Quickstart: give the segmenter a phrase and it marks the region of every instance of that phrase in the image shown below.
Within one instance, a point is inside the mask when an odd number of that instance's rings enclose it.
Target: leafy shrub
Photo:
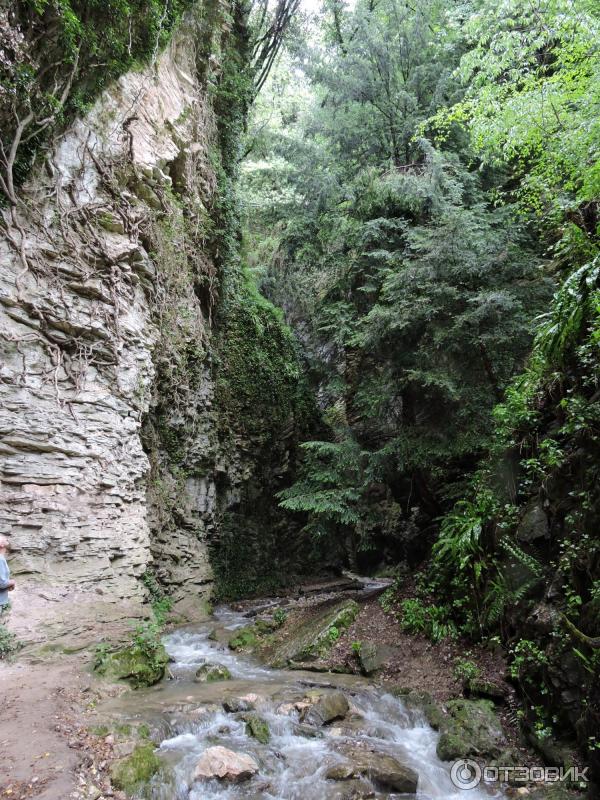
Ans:
[[[17,639],[15,635],[8,630],[3,624],[0,624],[0,660],[6,659],[20,649],[22,645]]]
[[[383,592],[379,599],[379,604],[385,613],[391,613],[395,604],[398,602],[398,595],[402,583],[401,579],[397,579],[392,585]]]
[[[476,680],[481,677],[481,670],[476,663],[471,660],[458,658],[456,659],[453,671],[454,677],[459,680],[466,681]]]
[[[147,589],[151,598],[152,608],[156,624],[160,627],[164,626],[167,614],[172,610],[173,605],[173,601],[164,591],[158,582],[153,572],[146,571],[142,577],[142,581]]]
[[[401,626],[406,632],[414,634],[423,634],[436,643],[446,638],[453,638],[457,636],[458,632],[456,625],[450,618],[450,611],[447,606],[425,605],[415,597],[401,601]]]
[[[548,659],[546,655],[535,642],[525,639],[521,639],[509,651],[512,661],[509,668],[509,674],[514,679],[522,679],[525,671],[535,670],[547,665]]]
[[[341,633],[338,627],[332,626],[328,629],[327,636],[328,639],[331,644],[335,643],[340,637]]]
[[[287,614],[285,610],[281,608],[277,608],[273,614],[273,620],[279,628],[285,623],[287,618]]]

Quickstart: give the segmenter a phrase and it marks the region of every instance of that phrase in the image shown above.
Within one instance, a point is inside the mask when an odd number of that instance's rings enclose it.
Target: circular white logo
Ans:
[[[462,759],[455,762],[452,766],[450,775],[453,785],[462,790],[468,790],[473,789],[480,784],[482,776],[482,769],[476,761],[469,759]]]

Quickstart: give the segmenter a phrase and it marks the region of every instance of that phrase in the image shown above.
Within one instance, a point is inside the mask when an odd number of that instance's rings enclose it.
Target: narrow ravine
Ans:
[[[159,744],[157,753],[171,769],[153,780],[149,790],[152,800],[201,800],[249,798],[264,800],[329,800],[356,797],[408,797],[413,795],[397,793],[366,774],[358,780],[336,780],[331,778],[331,768],[347,764],[356,748],[383,756],[388,755],[419,773],[417,796],[421,800],[464,800],[464,794],[451,781],[449,764],[441,762],[436,755],[437,733],[427,724],[420,711],[405,707],[401,701],[357,676],[278,670],[265,667],[249,656],[237,654],[215,639],[248,623],[248,617],[223,606],[215,611],[214,619],[203,625],[174,631],[163,639],[171,660],[169,680],[150,690],[122,696],[112,710],[128,720],[149,723]],[[206,749],[217,745],[252,757],[259,766],[259,773],[246,782],[235,784],[215,780],[194,781],[195,768]],[[308,702],[313,702],[319,693],[342,692],[349,702],[348,714],[321,727],[302,719]],[[195,682],[196,671],[204,664],[219,664],[229,668],[231,680],[208,683]],[[270,738],[265,745],[246,733],[247,712],[258,715],[269,726]],[[469,792],[469,800],[504,796],[500,792],[483,787]]]

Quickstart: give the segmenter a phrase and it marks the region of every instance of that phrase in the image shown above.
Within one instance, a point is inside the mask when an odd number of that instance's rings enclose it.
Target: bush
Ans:
[[[446,606],[426,605],[416,598],[402,600],[401,607],[401,624],[404,631],[413,634],[423,634],[436,643],[448,637],[453,638],[458,634],[457,628],[450,618],[450,611]]]
[[[15,635],[8,630],[3,624],[0,624],[0,660],[6,659],[20,649],[22,645],[17,639]]]
[[[284,609],[278,607],[273,614],[273,620],[279,628],[285,623],[287,618],[287,614]]]
[[[468,659],[462,659],[458,658],[455,662],[453,673],[455,678],[464,682],[480,679],[481,675],[481,670],[476,663]]]

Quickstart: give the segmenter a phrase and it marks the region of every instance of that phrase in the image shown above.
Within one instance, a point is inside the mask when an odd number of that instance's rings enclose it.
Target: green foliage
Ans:
[[[300,480],[291,487],[280,492],[281,506],[291,511],[309,512],[315,519],[312,528],[316,535],[324,535],[326,524],[338,524],[343,526],[358,522],[361,478],[360,471],[361,453],[358,445],[350,440],[341,443],[313,441],[303,443],[302,448],[306,455]]]
[[[457,658],[454,663],[453,673],[455,678],[464,682],[480,679],[482,673],[480,668],[473,660]]]
[[[506,447],[519,447],[520,473],[516,491],[523,501],[537,492],[549,492],[560,476],[570,483],[574,458],[582,459],[583,483],[571,490],[569,504],[575,505],[565,519],[568,529],[567,537],[561,540],[557,555],[561,572],[568,577],[563,583],[565,614],[577,620],[583,605],[582,590],[571,585],[571,578],[597,547],[586,529],[593,522],[597,501],[591,487],[595,486],[596,432],[600,417],[593,394],[597,385],[596,361],[598,349],[596,330],[598,323],[598,258],[574,271],[557,293],[549,311],[542,319],[526,371],[509,388],[506,401],[495,409],[496,429],[489,463],[501,458]],[[433,549],[436,554],[445,553],[448,568],[454,559],[459,569],[462,564],[472,571],[471,579],[449,581],[456,602],[466,601],[476,608],[480,627],[500,623],[505,610],[523,601],[545,576],[544,567],[535,556],[518,545],[512,536],[519,519],[519,506],[501,503],[499,486],[492,481],[492,471],[483,469],[473,487],[474,500],[461,501],[443,521],[440,539]],[[521,564],[528,576],[514,586],[506,571],[511,564]],[[561,419],[549,436],[543,431],[548,419],[548,407]],[[467,560],[463,563],[456,553],[462,545]],[[583,453],[591,448],[590,461]],[[488,536],[481,536],[487,528]]]
[[[93,667],[95,671],[111,680],[127,680],[135,689],[153,685],[163,678],[168,661],[168,657],[160,638],[160,626],[154,621],[133,623],[133,630],[131,642],[116,648],[106,644],[97,645]]]
[[[418,598],[407,598],[400,603],[401,610],[400,621],[403,630],[412,634],[424,634],[435,643],[439,642],[446,638],[454,638],[459,634],[456,626],[450,617],[450,609],[444,606],[433,605],[426,605]]]
[[[148,662],[153,670],[159,668],[163,661],[164,657],[164,649],[160,638],[161,630],[161,624],[157,621],[148,621],[135,624],[132,637],[133,647],[137,649]]]
[[[127,680],[135,688],[153,685],[163,677],[168,659],[161,637],[167,615],[172,608],[172,600],[166,595],[152,572],[148,571],[142,576],[142,581],[148,590],[152,601],[152,619],[131,622],[132,632],[130,641],[116,647],[106,643],[98,644],[95,650],[93,668],[100,674],[114,680]]]
[[[239,629],[229,640],[228,644],[229,648],[235,651],[239,650],[252,649],[258,645],[258,639],[256,631],[252,626]]]
[[[283,626],[287,619],[287,612],[281,608],[277,608],[273,614],[273,620],[275,624],[279,627]]]
[[[340,637],[341,633],[338,627],[332,625],[327,632],[327,638],[330,644],[334,644]]]
[[[545,654],[535,642],[525,639],[520,639],[510,650],[511,662],[509,668],[509,674],[513,679],[517,679],[521,677],[524,670],[532,666],[537,670],[547,665],[549,660]]]
[[[483,625],[485,612],[482,606],[487,574],[491,559],[484,542],[485,525],[488,525],[496,508],[496,500],[491,492],[481,489],[475,496],[475,500],[462,500],[457,503],[453,511],[443,518],[439,537],[433,547],[433,567],[439,584],[453,587],[453,592],[459,599],[455,606],[463,614],[462,625],[476,629]]]
[[[242,176],[245,223],[254,241],[264,241],[252,264],[264,287],[302,336],[309,376],[317,388],[324,426],[307,444],[297,482],[280,496],[284,508],[306,515],[308,529],[345,547],[349,562],[381,558],[418,563],[435,539],[425,594],[408,599],[392,588],[379,600],[388,613],[400,608],[404,628],[436,638],[453,632],[515,641],[538,605],[548,616],[532,641],[525,637],[512,654],[514,677],[527,700],[527,716],[534,735],[547,736],[558,714],[568,729],[576,713],[562,708],[561,690],[549,678],[563,653],[597,681],[597,664],[589,641],[597,631],[600,500],[600,354],[598,113],[600,78],[598,8],[590,1],[544,0],[534,6],[524,0],[474,0],[456,5],[386,0],[349,9],[328,3],[317,44],[289,51],[251,125],[251,160]],[[563,628],[566,620],[585,637],[573,643]]]
[[[381,594],[378,602],[385,613],[391,613],[398,600],[398,593],[402,585],[401,581],[397,580]]]
[[[597,316],[600,302],[600,256],[573,272],[565,281],[556,294],[550,312],[543,317],[534,345],[535,352],[544,359],[547,369],[566,367],[566,362],[572,360],[576,348],[584,337],[591,322]]]
[[[0,660],[4,660],[15,654],[22,646],[13,633],[8,630],[4,624],[0,623]]]
[[[596,153],[600,130],[595,108],[599,97],[600,56],[597,45],[600,34],[600,18],[595,4],[588,2],[574,4],[567,0],[545,0],[535,7],[522,0],[509,0],[501,4],[483,1],[465,20],[455,21],[465,28],[469,49],[462,57],[460,73],[466,89],[466,98],[443,118],[467,123],[474,144],[488,162],[510,164],[513,174],[519,178],[519,195],[524,206],[535,211],[554,236],[559,231],[559,242],[552,247],[557,257],[568,264],[571,258],[580,263],[597,249],[596,226],[592,218],[585,219],[587,203],[596,203],[600,192],[600,173]]]
[[[146,571],[141,578],[150,595],[155,622],[158,627],[162,627],[165,623],[166,617],[173,607],[173,601],[164,591],[158,582],[154,573],[150,571]]]
[[[512,208],[493,204],[502,175],[478,173],[464,132],[453,130],[440,147],[427,138],[426,120],[439,109],[453,104],[461,95],[454,73],[464,42],[442,5],[423,1],[412,7],[399,0],[386,0],[373,8],[360,5],[342,14],[327,46],[312,49],[310,63],[288,53],[256,113],[250,159],[242,171],[242,217],[252,242],[269,240],[261,254],[253,253],[253,267],[267,293],[286,310],[287,317],[301,333],[310,377],[318,388],[326,432],[307,445],[298,482],[280,496],[284,509],[308,514],[308,529],[345,549],[350,565],[385,547],[404,557],[420,526],[435,519],[461,495],[467,473],[492,440],[491,412],[514,373],[520,369],[531,340],[533,315],[542,310],[550,290],[531,236]]]
[[[229,302],[225,313],[219,353],[220,363],[217,375],[217,396],[223,426],[233,426],[248,436],[264,440],[293,421],[295,415],[301,416],[304,400],[297,351],[291,332],[283,322],[277,309],[257,291],[251,278],[246,277],[238,295]]]

